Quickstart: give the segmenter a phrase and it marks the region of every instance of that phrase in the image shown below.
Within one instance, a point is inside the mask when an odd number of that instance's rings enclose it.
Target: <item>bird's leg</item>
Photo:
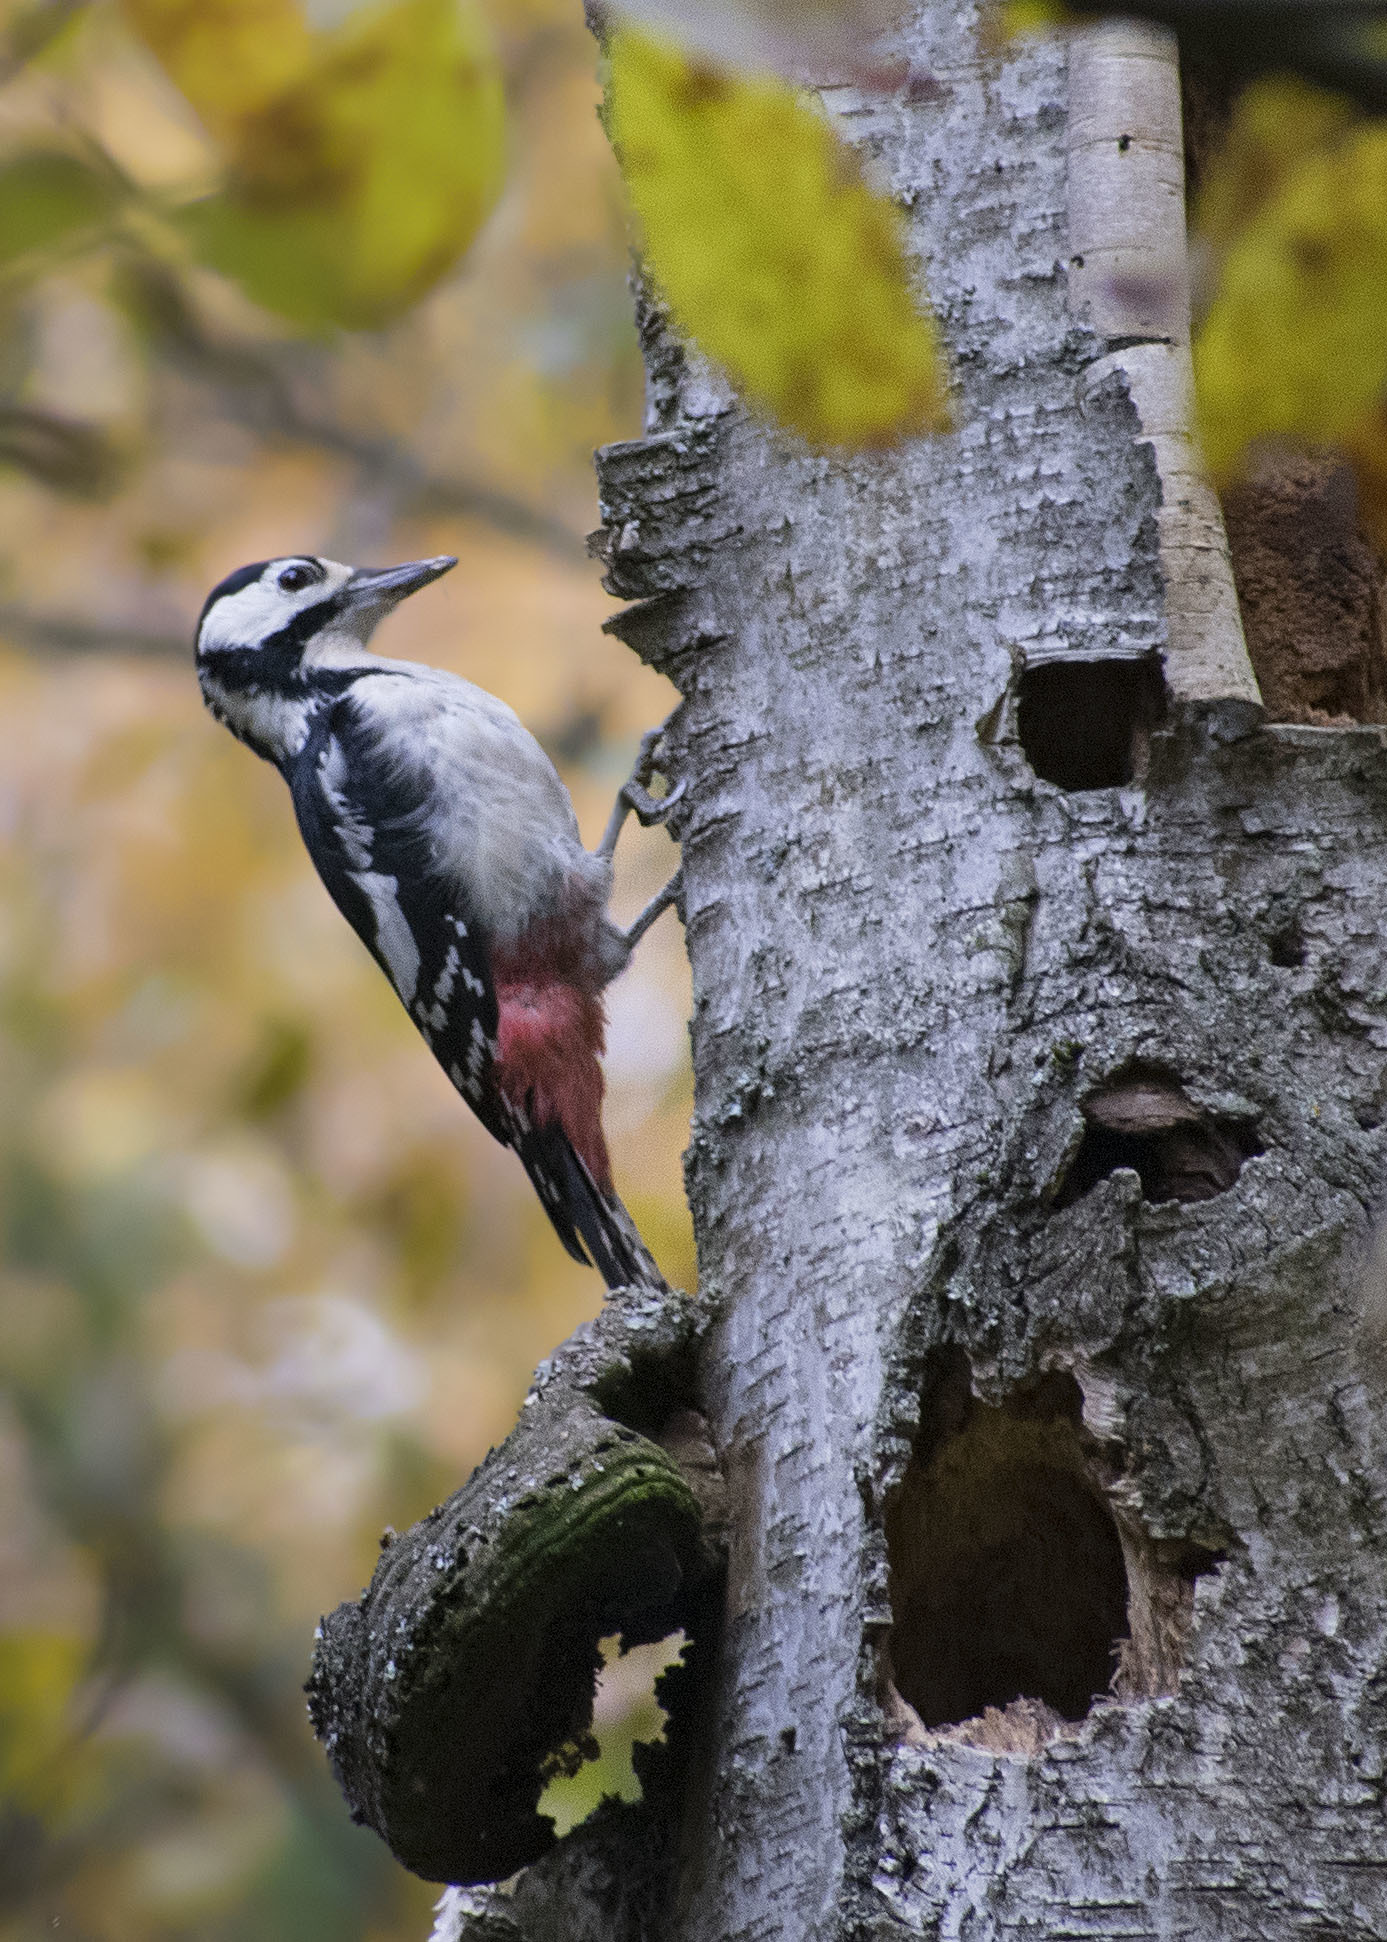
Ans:
[[[641,740],[632,773],[620,790],[596,854],[605,859],[611,858],[628,814],[634,814],[643,828],[662,824],[684,793],[684,783],[680,783],[661,798],[651,796],[648,786],[656,771],[655,752],[665,731],[662,726],[648,730]],[[644,928],[646,922],[643,918],[637,921]],[[660,912],[655,909],[649,921]]]
[[[627,951],[631,951],[666,908],[678,902],[683,886],[681,865],[660,892],[655,895],[622,935]]]

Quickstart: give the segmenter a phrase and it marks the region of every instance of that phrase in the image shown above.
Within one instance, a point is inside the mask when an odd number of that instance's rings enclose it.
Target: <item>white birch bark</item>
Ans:
[[[1237,699],[1255,704],[1260,696],[1246,651],[1218,501],[1201,467],[1193,432],[1189,267],[1185,236],[1184,155],[1177,51],[1173,35],[1140,22],[1110,21],[1075,32],[1069,46],[1069,290],[1071,310],[1120,347],[1095,360],[1088,381],[1096,385],[1112,370],[1121,370],[1161,473],[1160,536],[1166,591],[1166,685],[1177,700]]]
[[[479,1941],[837,1942],[837,1938],[1375,1938],[1387,1933],[1387,1559],[1380,1273],[1363,1266],[1387,1114],[1387,750],[1381,730],[1264,727],[1240,635],[1216,507],[1192,465],[1179,237],[1178,115],[1168,53],[1111,36],[982,52],[971,7],[937,0],[908,26],[908,53],[944,84],[938,102],[832,95],[832,105],[903,205],[957,379],[957,432],[856,461],[821,456],[748,421],[648,317],[649,436],[601,455],[611,584],[637,603],[615,626],[684,691],[670,765],[689,790],[683,832],[697,1096],[688,1172],[704,1285],[725,1309],[703,1364],[704,1401],[732,1495],[732,1552],[718,1671],[658,1893],[621,1878],[621,1855],[570,1843],[501,1895],[456,1896],[450,1932]],[[1114,1573],[1128,1616],[1114,1691],[1084,1644]],[[1088,742],[1129,779],[1075,790],[1038,777],[1025,749],[1062,775]],[[1166,713],[1101,671],[1161,662]],[[951,1719],[948,1699],[993,1677],[998,1707]],[[1092,1702],[1062,1721],[1070,1675]]]

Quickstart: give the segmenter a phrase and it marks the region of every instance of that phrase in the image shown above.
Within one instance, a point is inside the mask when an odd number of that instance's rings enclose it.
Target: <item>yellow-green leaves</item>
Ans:
[[[934,326],[914,305],[902,222],[891,204],[868,189],[855,157],[824,118],[782,83],[712,69],[627,28],[611,42],[610,130],[643,234],[646,260],[680,327],[727,370],[750,401],[816,443],[877,447],[914,432],[942,429],[948,422]]]
[[[356,13],[331,34],[313,34],[293,0],[125,0],[128,16],[194,107],[226,156],[229,180],[223,193],[191,206],[183,217],[198,253],[268,307],[308,325],[377,326],[405,310],[440,279],[469,245],[495,198],[502,175],[503,107],[499,74],[480,15],[468,0],[402,0]]]
[[[294,0],[125,0],[125,16],[199,114],[208,131],[235,154],[246,120],[303,79],[312,65],[313,37]]]
[[[1276,185],[1239,228],[1228,221],[1228,206],[1238,201],[1238,184],[1228,177],[1210,184],[1210,205],[1226,243],[1218,289],[1196,341],[1195,362],[1203,441],[1212,470],[1226,476],[1250,442],[1278,436],[1329,445],[1347,440],[1387,390],[1387,122],[1343,124],[1343,117],[1299,84],[1265,83],[1251,91],[1229,146],[1230,167],[1247,177],[1247,156],[1260,142],[1266,156],[1261,178]]]
[[[75,157],[59,152],[30,152],[0,163],[0,267],[36,249],[50,249],[95,229],[112,217],[120,196],[114,183]]]
[[[409,308],[449,269],[474,236],[501,185],[502,101],[499,74],[474,0],[379,0],[330,32],[314,32],[297,0],[123,0],[127,17],[196,110],[226,163],[225,186],[177,216],[201,261],[234,278],[260,303],[307,326],[376,327]],[[947,422],[934,325],[915,307],[900,215],[866,185],[852,149],[784,82],[707,66],[627,28],[612,40],[611,122],[652,268],[681,327],[729,371],[751,401],[818,444],[879,445]],[[771,39],[810,33],[787,0],[768,0],[755,22]],[[813,32],[841,31],[849,0],[818,0]],[[851,0],[853,20],[880,13],[886,0]]]
[[[1220,255],[1254,216],[1286,185],[1303,163],[1338,139],[1356,117],[1352,103],[1343,96],[1326,92],[1290,75],[1255,80],[1238,96],[1232,120],[1214,152],[1199,193],[1196,222],[1200,247]]]
[[[85,1749],[62,1744],[70,1728],[69,1711],[87,1657],[78,1641],[64,1634],[31,1630],[0,1632],[0,1797],[27,1809],[52,1807],[73,1790],[72,1782],[79,1776]]]

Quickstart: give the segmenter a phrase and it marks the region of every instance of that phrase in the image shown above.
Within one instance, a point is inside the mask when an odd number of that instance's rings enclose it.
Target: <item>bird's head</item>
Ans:
[[[277,762],[300,746],[307,726],[312,672],[354,666],[380,621],[406,596],[433,582],[457,563],[453,556],[440,556],[383,569],[362,568],[311,556],[290,556],[240,567],[220,582],[208,596],[196,629],[196,665],[204,696],[213,713],[260,753]]]

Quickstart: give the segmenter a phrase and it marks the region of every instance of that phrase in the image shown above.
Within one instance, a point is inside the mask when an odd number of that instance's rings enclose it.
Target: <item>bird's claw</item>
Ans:
[[[633,778],[622,789],[623,799],[642,827],[647,828],[664,824],[672,810],[685,794],[686,783],[682,780],[662,797],[654,797],[642,784]]]
[[[636,760],[629,780],[622,788],[621,797],[642,827],[661,826],[685,792],[685,783],[681,781],[660,798],[650,794],[649,785],[658,771],[657,755],[664,737],[664,725],[659,725],[645,732],[639,744]]]
[[[664,725],[649,730],[642,736],[631,775],[619,790],[614,807],[596,854],[610,862],[627,814],[634,814],[641,826],[647,828],[664,824],[685,793],[685,784],[681,781],[660,798],[650,793],[649,785],[659,768],[657,756],[664,734]]]

